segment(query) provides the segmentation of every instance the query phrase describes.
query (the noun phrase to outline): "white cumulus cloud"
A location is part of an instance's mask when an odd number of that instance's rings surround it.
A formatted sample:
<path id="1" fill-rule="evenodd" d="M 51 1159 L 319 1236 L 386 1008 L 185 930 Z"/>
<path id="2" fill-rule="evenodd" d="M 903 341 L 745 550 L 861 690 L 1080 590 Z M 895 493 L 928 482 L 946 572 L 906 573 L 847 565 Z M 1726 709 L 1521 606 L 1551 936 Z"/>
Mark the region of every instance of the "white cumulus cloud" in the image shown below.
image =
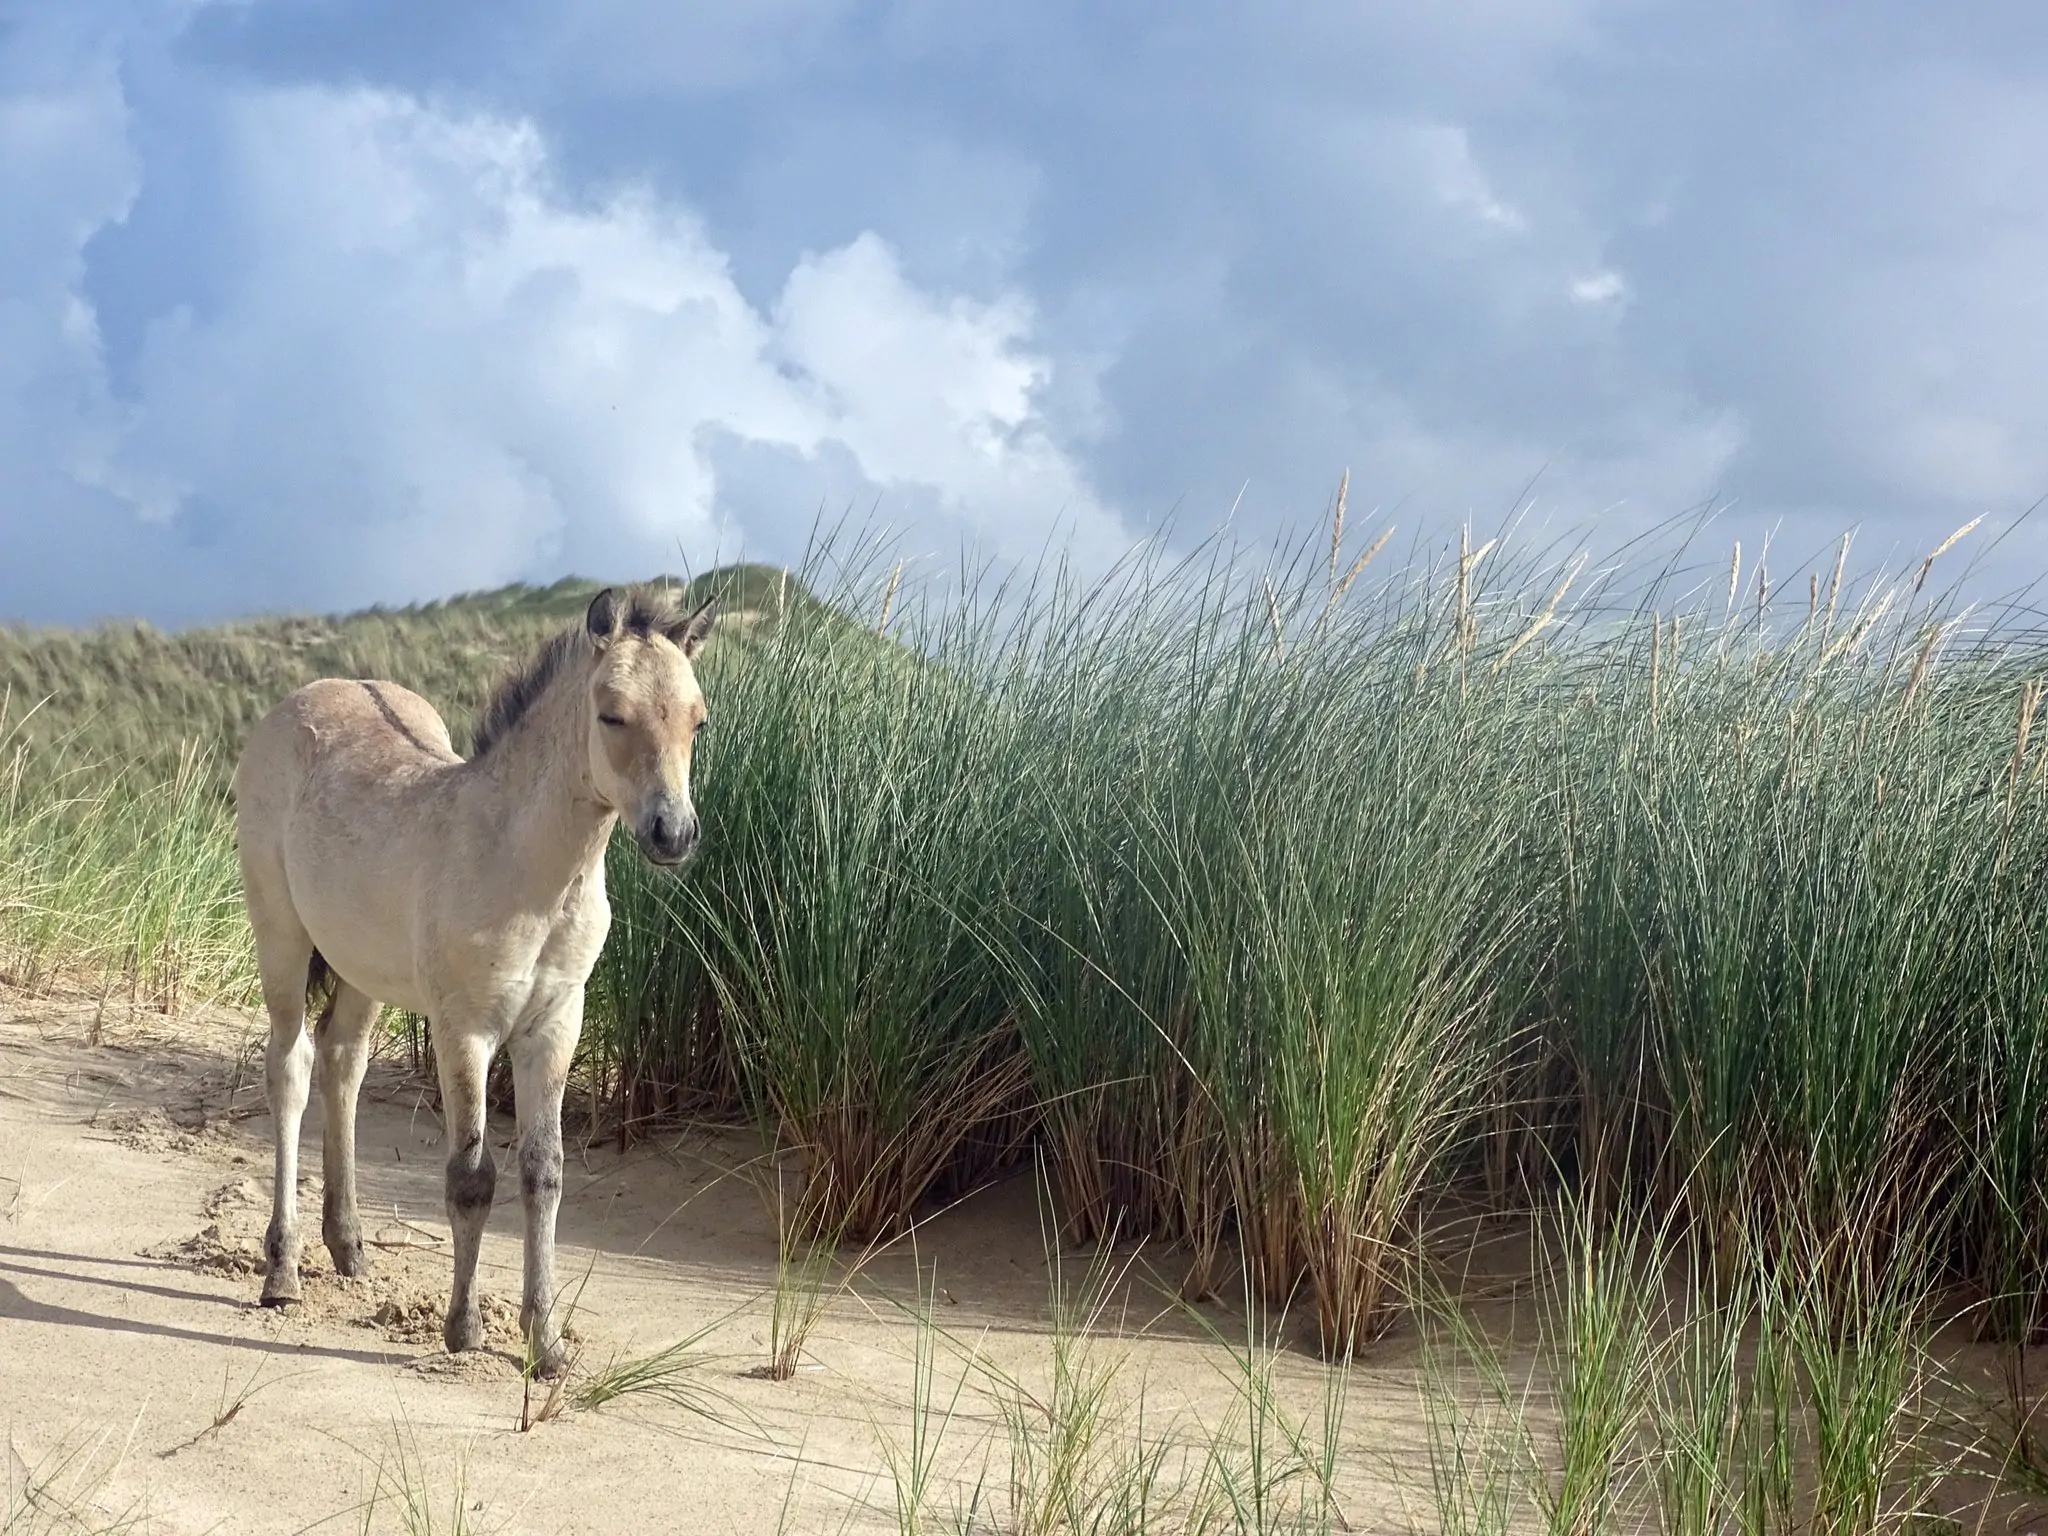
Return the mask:
<path id="1" fill-rule="evenodd" d="M 557 191 L 542 136 L 518 118 L 452 114 L 393 91 L 299 87 L 245 91 L 225 112 L 221 167 L 236 212 L 209 259 L 236 278 L 214 303 L 177 306 L 149 322 L 117 404 L 70 428 L 72 482 L 119 498 L 142 533 L 187 548 L 230 547 L 240 579 L 263 605 L 419 596 L 573 569 L 628 575 L 783 541 L 834 499 L 918 509 L 1005 551 L 1027 553 L 1064 525 L 1107 547 L 1125 536 L 1038 416 L 1052 364 L 1032 349 L 1032 311 L 1014 294 L 978 299 L 921 290 L 876 234 L 803 257 L 766 309 L 751 304 L 693 213 L 639 189 L 576 203 Z M 86 398 L 105 396 L 75 254 L 98 222 L 119 216 L 123 183 L 115 173 L 64 229 L 71 265 L 49 260 L 40 322 Z M 20 421 L 22 393 L 48 383 L 20 377 L 0 419 Z M 768 454 L 780 472 L 748 473 Z"/>
<path id="2" fill-rule="evenodd" d="M 1628 291 L 1626 281 L 1618 272 L 1603 269 L 1573 282 L 1569 290 L 1571 298 L 1577 303 L 1591 305 L 1606 303 L 1625 297 Z"/>

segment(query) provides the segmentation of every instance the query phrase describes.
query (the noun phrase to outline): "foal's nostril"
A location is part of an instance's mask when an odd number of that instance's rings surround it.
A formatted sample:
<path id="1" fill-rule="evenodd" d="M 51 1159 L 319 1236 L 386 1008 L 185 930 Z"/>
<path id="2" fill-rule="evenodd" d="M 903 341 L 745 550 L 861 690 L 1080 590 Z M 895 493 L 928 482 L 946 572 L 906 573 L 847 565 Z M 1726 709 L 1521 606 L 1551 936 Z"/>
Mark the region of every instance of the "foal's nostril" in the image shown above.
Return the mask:
<path id="1" fill-rule="evenodd" d="M 657 815 L 653 820 L 649 828 L 649 839 L 656 848 L 665 851 L 671 847 L 672 828 L 667 816 Z"/>

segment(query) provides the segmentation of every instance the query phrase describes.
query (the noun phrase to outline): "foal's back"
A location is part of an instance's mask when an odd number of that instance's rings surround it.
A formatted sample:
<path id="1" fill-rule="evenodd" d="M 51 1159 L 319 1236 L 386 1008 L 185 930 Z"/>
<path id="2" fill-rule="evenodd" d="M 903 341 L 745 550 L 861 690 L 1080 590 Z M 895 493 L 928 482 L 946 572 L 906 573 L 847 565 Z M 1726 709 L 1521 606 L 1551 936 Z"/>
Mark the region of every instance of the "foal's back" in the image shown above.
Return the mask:
<path id="1" fill-rule="evenodd" d="M 355 823 L 376 815 L 379 802 L 402 797 L 459 762 L 442 719 L 426 700 L 391 682 L 328 679 L 308 684 L 281 701 L 252 730 L 237 765 L 234 782 L 238 831 L 246 850 L 284 839 L 295 815 L 307 814 Z"/>
<path id="2" fill-rule="evenodd" d="M 440 714 L 424 699 L 392 682 L 326 679 L 303 686 L 276 705 L 251 731 L 235 770 L 237 804 L 259 810 L 279 802 L 280 792 L 298 792 L 315 772 L 376 784 L 409 778 L 422 771 L 459 762 Z"/>

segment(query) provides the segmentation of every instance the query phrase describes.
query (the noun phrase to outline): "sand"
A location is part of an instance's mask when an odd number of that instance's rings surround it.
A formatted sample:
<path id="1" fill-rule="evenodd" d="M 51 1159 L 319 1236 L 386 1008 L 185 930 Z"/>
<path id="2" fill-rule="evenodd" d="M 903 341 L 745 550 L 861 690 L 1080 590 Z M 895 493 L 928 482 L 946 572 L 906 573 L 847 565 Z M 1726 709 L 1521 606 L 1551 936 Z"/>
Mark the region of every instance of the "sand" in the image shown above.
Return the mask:
<path id="1" fill-rule="evenodd" d="M 318 1239 L 320 1117 L 316 1093 L 302 1150 L 305 1302 L 282 1310 L 257 1306 L 271 1171 L 257 1017 L 221 1008 L 174 1020 L 0 990 L 0 1417 L 10 1444 L 7 1492 L 19 1529 L 272 1532 L 418 1529 L 555 1532 L 893 1531 L 917 1385 L 919 1273 L 932 1300 L 928 1393 L 944 1431 L 929 1458 L 932 1510 L 1002 1502 L 1009 1470 L 995 1384 L 1006 1375 L 1041 1393 L 1051 1359 L 1047 1312 L 1054 1268 L 1078 1281 L 1087 1257 L 1048 1252 L 1033 1178 L 1020 1175 L 935 1217 L 832 1298 L 792 1380 L 764 1380 L 777 1245 L 770 1205 L 748 1172 L 760 1148 L 729 1128 L 670 1133 L 619 1151 L 570 1140 L 557 1270 L 575 1295 L 573 1392 L 609 1363 L 639 1358 L 703 1331 L 678 1402 L 640 1392 L 588 1409 L 529 1390 L 518 1367 L 519 1202 L 500 1200 L 481 1257 L 489 1347 L 451 1359 L 438 1343 L 449 1269 L 441 1190 L 441 1128 L 423 1084 L 395 1061 L 373 1063 L 359 1116 L 361 1204 L 374 1259 L 366 1278 L 337 1278 Z M 1243 1419 L 1227 1352 L 1204 1334 L 1203 1322 L 1242 1339 L 1242 1316 L 1213 1302 L 1195 1316 L 1169 1301 L 1174 1258 L 1122 1252 L 1122 1286 L 1094 1358 L 1116 1361 L 1115 1396 L 1129 1404 L 1142 1386 L 1149 1425 L 1226 1426 Z M 1423 1435 L 1413 1347 L 1394 1340 L 1356 1375 L 1339 1439 L 1344 1517 L 1359 1531 L 1422 1526 Z M 1284 1352 L 1274 1370 L 1281 1397 L 1304 1423 L 1320 1423 L 1323 1371 L 1305 1352 Z M 512 1126 L 494 1118 L 493 1138 L 503 1170 Z M 426 1500 L 432 1526 L 405 1519 L 406 1499 Z"/>

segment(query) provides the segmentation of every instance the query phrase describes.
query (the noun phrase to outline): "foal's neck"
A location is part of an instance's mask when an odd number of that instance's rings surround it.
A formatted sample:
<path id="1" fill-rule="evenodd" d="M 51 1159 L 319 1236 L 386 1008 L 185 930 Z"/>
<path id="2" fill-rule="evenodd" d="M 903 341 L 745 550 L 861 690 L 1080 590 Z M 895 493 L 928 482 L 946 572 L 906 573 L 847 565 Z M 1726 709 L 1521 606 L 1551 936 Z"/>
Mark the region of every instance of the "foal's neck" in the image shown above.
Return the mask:
<path id="1" fill-rule="evenodd" d="M 586 704 L 582 670 L 571 664 L 554 677 L 483 762 L 480 788 L 494 800 L 495 824 L 502 829 L 502 848 L 519 871 L 522 888 L 542 896 L 562 891 L 596 865 L 599 869 L 617 812 L 597 799 L 588 768 Z"/>

